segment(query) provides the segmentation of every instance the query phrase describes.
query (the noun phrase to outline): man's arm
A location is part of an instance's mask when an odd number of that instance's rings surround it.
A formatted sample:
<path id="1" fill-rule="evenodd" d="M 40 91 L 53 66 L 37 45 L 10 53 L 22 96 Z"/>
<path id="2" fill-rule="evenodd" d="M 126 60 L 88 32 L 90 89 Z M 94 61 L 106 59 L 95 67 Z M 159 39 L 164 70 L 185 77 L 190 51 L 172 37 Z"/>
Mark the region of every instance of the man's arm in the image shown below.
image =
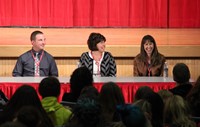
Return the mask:
<path id="1" fill-rule="evenodd" d="M 12 73 L 12 76 L 17 77 L 18 76 L 22 76 L 23 74 L 23 67 L 22 62 L 20 57 L 19 57 L 15 66 Z"/>
<path id="2" fill-rule="evenodd" d="M 54 59 L 55 58 L 53 58 L 50 64 L 50 72 L 49 76 L 57 76 L 58 78 L 58 70 L 57 65 Z"/>

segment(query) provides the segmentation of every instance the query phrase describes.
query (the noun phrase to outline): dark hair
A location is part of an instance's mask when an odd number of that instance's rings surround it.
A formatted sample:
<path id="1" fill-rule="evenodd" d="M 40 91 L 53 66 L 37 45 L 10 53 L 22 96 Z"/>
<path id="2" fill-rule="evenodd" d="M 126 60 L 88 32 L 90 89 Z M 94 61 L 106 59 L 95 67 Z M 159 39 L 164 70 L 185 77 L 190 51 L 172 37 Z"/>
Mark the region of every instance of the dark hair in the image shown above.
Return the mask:
<path id="1" fill-rule="evenodd" d="M 28 127 L 23 124 L 19 122 L 9 121 L 6 122 L 2 124 L 1 125 L 0 127 Z"/>
<path id="2" fill-rule="evenodd" d="M 8 102 L 4 109 L 0 115 L 0 125 L 3 122 L 8 121 L 12 121 L 15 116 L 18 112 L 21 107 L 26 106 L 30 106 L 30 105 L 35 107 L 40 111 L 42 115 L 41 124 L 42 127 L 53 127 L 53 123 L 51 121 L 48 117 L 44 109 L 43 108 L 39 98 L 36 91 L 32 86 L 25 84 L 21 86 L 20 86 L 15 92 L 11 98 Z"/>
<path id="3" fill-rule="evenodd" d="M 39 88 L 38 89 L 40 94 L 43 98 L 46 97 L 52 96 L 57 97 L 60 95 L 60 88 L 61 88 L 59 80 L 55 77 L 48 77 L 44 78 L 39 84 Z"/>
<path id="4" fill-rule="evenodd" d="M 173 77 L 174 81 L 176 81 L 178 83 L 184 83 L 189 82 L 190 77 L 190 73 L 189 69 L 187 65 L 183 63 L 178 63 L 174 66 L 173 71 Z"/>
<path id="5" fill-rule="evenodd" d="M 148 86 L 142 86 L 140 87 L 139 87 L 135 94 L 134 100 L 132 101 L 136 101 L 142 99 L 149 93 L 153 93 L 155 91 L 151 90 L 153 89 Z"/>
<path id="6" fill-rule="evenodd" d="M 186 98 L 188 102 L 190 108 L 193 116 L 200 117 L 200 107 L 199 109 L 200 105 L 200 76 L 199 76 L 196 81 L 193 88 L 191 90 L 187 96 L 187 98 Z"/>
<path id="7" fill-rule="evenodd" d="M 147 123 L 147 120 L 144 114 L 139 107 L 128 104 L 124 105 L 117 106 L 117 111 L 120 113 L 122 120 L 126 127 L 146 127 Z"/>
<path id="8" fill-rule="evenodd" d="M 124 97 L 121 90 L 117 84 L 113 82 L 107 82 L 109 83 L 105 83 L 102 87 L 99 95 L 99 99 L 100 103 L 102 106 L 104 111 L 107 112 L 114 113 L 116 110 L 116 106 L 121 104 L 125 104 Z"/>
<path id="9" fill-rule="evenodd" d="M 21 122 L 22 123 L 28 127 L 35 127 L 39 126 L 39 125 L 41 122 L 42 117 L 41 112 L 38 111 L 36 107 L 32 106 L 25 106 L 23 107 L 19 110 L 19 111 L 17 115 L 17 121 Z"/>
<path id="10" fill-rule="evenodd" d="M 153 127 L 162 127 L 163 125 L 163 116 L 164 104 L 162 99 L 158 93 L 152 92 L 150 92 L 143 97 L 145 98 L 141 98 L 148 101 L 151 105 L 152 120 L 151 121 Z"/>
<path id="11" fill-rule="evenodd" d="M 80 98 L 89 98 L 97 100 L 99 93 L 97 89 L 93 86 L 87 86 L 82 89 L 79 99 Z"/>
<path id="12" fill-rule="evenodd" d="M 39 31 L 36 31 L 32 32 L 32 33 L 30 37 L 31 42 L 32 41 L 36 39 L 36 35 L 39 34 L 43 34 L 43 32 Z"/>
<path id="13" fill-rule="evenodd" d="M 70 80 L 70 90 L 72 91 L 70 91 L 73 96 L 77 99 L 79 98 L 77 97 L 79 97 L 82 90 L 85 86 L 89 86 L 93 85 L 93 77 L 91 73 L 88 69 L 87 67 L 80 67 L 76 69 L 75 69 L 72 74 Z"/>
<path id="14" fill-rule="evenodd" d="M 91 33 L 87 41 L 88 47 L 91 51 L 97 51 L 98 49 L 97 48 L 97 44 L 102 41 L 106 42 L 106 39 L 102 34 L 98 33 Z"/>
<path id="15" fill-rule="evenodd" d="M 160 64 L 159 61 L 160 63 L 161 55 L 158 51 L 155 39 L 150 35 L 145 35 L 142 39 L 140 49 L 140 56 L 143 62 L 146 62 L 147 60 L 147 54 L 144 48 L 144 44 L 147 42 L 152 42 L 154 44 L 154 48 L 152 52 L 151 60 L 151 64 L 153 65 L 157 65 Z"/>
<path id="16" fill-rule="evenodd" d="M 82 127 L 96 127 L 99 123 L 100 125 L 101 119 L 101 107 L 99 103 L 97 101 L 90 98 L 81 98 L 80 100 L 79 98 L 73 110 L 74 117 L 77 118 L 78 122 L 77 124 L 82 125 L 84 126 Z"/>

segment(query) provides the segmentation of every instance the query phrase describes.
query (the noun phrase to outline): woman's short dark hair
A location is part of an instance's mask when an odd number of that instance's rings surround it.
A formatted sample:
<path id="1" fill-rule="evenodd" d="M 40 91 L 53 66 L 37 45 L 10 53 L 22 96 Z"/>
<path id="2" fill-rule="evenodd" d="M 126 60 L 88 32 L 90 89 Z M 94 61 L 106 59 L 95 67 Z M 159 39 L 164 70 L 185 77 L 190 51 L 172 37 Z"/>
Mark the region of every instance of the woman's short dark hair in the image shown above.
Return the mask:
<path id="1" fill-rule="evenodd" d="M 88 47 L 91 51 L 97 51 L 98 49 L 97 48 L 97 44 L 102 41 L 106 42 L 106 39 L 102 34 L 98 33 L 93 33 L 95 32 L 91 33 L 87 41 Z"/>
<path id="2" fill-rule="evenodd" d="M 187 65 L 183 63 L 178 63 L 174 66 L 173 71 L 173 77 L 174 81 L 176 81 L 178 83 L 184 83 L 189 82 L 190 77 L 190 73 L 189 69 Z"/>
<path id="3" fill-rule="evenodd" d="M 52 96 L 57 97 L 60 95 L 60 86 L 61 88 L 59 80 L 55 77 L 47 77 L 45 78 L 40 82 L 39 87 L 38 89 L 40 94 L 43 98 L 46 97 Z"/>

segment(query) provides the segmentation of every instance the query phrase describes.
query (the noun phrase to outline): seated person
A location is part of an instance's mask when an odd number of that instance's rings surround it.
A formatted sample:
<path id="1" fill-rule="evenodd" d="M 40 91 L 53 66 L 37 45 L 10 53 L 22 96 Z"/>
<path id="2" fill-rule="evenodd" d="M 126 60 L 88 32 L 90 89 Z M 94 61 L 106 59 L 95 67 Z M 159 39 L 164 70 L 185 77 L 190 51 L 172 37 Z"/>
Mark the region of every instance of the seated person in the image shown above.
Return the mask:
<path id="1" fill-rule="evenodd" d="M 167 127 L 196 127 L 196 126 L 195 122 L 191 120 L 190 115 L 188 110 L 189 108 L 186 102 L 181 96 L 177 95 L 172 95 L 174 96 L 169 97 L 166 102 L 166 104 L 164 108 L 164 126 Z"/>
<path id="2" fill-rule="evenodd" d="M 27 84 L 24 84 L 18 88 L 17 89 L 13 95 L 7 103 L 2 112 L 0 112 L 0 125 L 6 122 L 10 121 L 14 121 L 16 117 L 17 114 L 19 113 L 20 109 L 26 106 L 34 106 L 36 109 L 42 116 L 40 119 L 39 125 L 36 127 L 54 127 L 53 123 L 52 122 L 48 116 L 46 112 L 42 106 L 41 102 L 35 89 L 35 88 Z"/>
<path id="3" fill-rule="evenodd" d="M 41 31 L 33 31 L 30 38 L 32 46 L 32 49 L 26 52 L 19 57 L 16 64 L 14 69 L 12 73 L 13 76 L 58 76 L 58 71 L 56 63 L 52 55 L 51 55 L 47 52 L 44 49 L 46 43 L 46 39 L 44 35 Z"/>
<path id="4" fill-rule="evenodd" d="M 133 105 L 127 104 L 125 105 L 119 105 L 118 104 L 117 109 L 121 117 L 123 124 L 124 122 L 125 127 L 150 127 L 152 126 L 148 123 L 147 119 L 144 114 L 142 110 L 138 107 Z"/>
<path id="5" fill-rule="evenodd" d="M 42 80 L 39 85 L 39 92 L 42 97 L 42 98 L 41 102 L 43 107 L 52 121 L 55 127 L 56 126 L 63 126 L 69 119 L 71 115 L 71 111 L 59 103 L 58 102 L 57 98 L 60 94 L 60 90 L 61 88 L 60 83 L 58 79 L 54 77 L 47 77 Z"/>
<path id="6" fill-rule="evenodd" d="M 141 42 L 140 53 L 135 57 L 134 62 L 134 76 L 162 76 L 163 74 L 163 69 L 165 61 L 165 57 L 161 54 L 158 51 L 157 47 L 156 42 L 152 36 L 151 35 L 148 35 L 144 36 Z"/>
<path id="7" fill-rule="evenodd" d="M 106 39 L 102 34 L 98 33 L 91 33 L 89 37 L 87 42 L 88 46 L 88 47 L 91 51 L 83 53 L 81 56 L 80 61 L 80 66 L 84 66 L 87 67 L 94 76 L 98 76 L 107 77 L 111 76 L 112 77 L 116 76 L 116 64 L 114 58 L 111 54 L 110 52 L 106 52 L 105 49 L 105 45 Z"/>
<path id="8" fill-rule="evenodd" d="M 198 117 L 199 119 L 199 124 L 200 122 L 200 107 L 199 109 L 200 105 L 200 75 L 197 80 L 194 85 L 194 86 L 188 94 L 186 99 L 191 110 L 191 113 L 193 117 Z"/>
<path id="9" fill-rule="evenodd" d="M 175 95 L 179 95 L 183 97 L 184 98 L 186 97 L 189 92 L 192 88 L 193 87 L 191 83 L 189 82 L 190 78 L 190 73 L 189 69 L 187 65 L 183 63 L 178 63 L 174 66 L 173 71 L 173 78 L 176 83 L 176 86 L 173 88 L 168 90 L 171 92 Z"/>
<path id="10" fill-rule="evenodd" d="M 62 96 L 62 101 L 75 102 L 77 102 L 77 100 L 79 97 L 83 88 L 88 86 L 92 86 L 93 84 L 93 77 L 91 73 L 88 69 L 87 67 L 80 67 L 76 69 L 75 69 L 72 74 L 70 80 L 70 93 L 64 93 L 63 98 Z"/>
<path id="11" fill-rule="evenodd" d="M 8 101 L 8 99 L 3 92 L 3 91 L 0 90 L 0 111 L 2 111 L 4 106 L 5 106 Z"/>

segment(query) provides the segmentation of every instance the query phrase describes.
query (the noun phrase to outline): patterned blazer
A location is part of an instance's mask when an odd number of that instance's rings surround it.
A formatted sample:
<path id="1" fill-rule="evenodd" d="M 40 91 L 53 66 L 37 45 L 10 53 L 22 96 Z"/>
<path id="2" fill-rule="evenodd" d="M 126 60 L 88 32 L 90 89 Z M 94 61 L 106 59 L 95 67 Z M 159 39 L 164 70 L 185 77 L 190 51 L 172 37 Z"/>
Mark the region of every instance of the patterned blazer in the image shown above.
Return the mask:
<path id="1" fill-rule="evenodd" d="M 110 55 L 112 54 L 108 52 L 104 52 L 104 54 L 100 67 L 101 65 L 100 69 L 101 67 L 100 73 L 102 77 L 115 77 L 116 75 L 116 64 L 114 59 L 112 55 Z M 93 59 L 89 56 L 89 52 L 86 52 L 82 54 L 80 60 L 80 66 L 84 66 L 88 68 L 93 75 Z"/>

